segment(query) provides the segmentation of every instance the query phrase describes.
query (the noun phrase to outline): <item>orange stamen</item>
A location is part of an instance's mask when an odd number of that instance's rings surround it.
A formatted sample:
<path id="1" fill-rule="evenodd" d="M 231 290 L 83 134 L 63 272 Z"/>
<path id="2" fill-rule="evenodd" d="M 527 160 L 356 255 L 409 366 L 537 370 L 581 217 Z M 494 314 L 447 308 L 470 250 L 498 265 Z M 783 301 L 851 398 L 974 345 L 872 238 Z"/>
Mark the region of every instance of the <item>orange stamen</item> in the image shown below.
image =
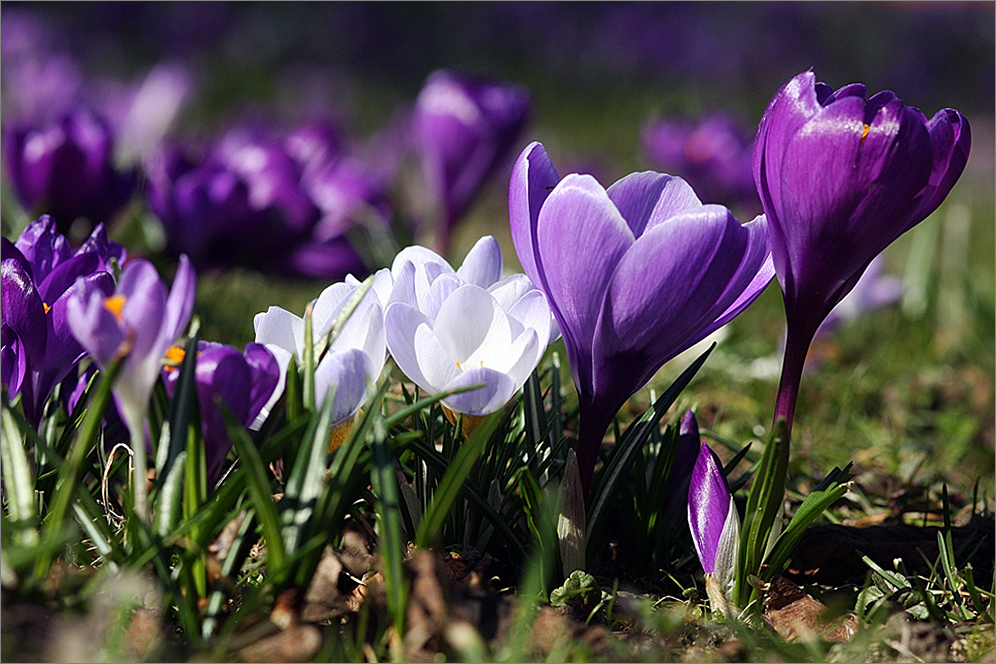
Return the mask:
<path id="1" fill-rule="evenodd" d="M 104 307 L 112 313 L 119 324 L 123 321 L 123 308 L 127 299 L 125 295 L 121 294 L 117 294 L 109 297 L 104 300 Z"/>
<path id="2" fill-rule="evenodd" d="M 166 351 L 165 362 L 165 371 L 173 371 L 182 363 L 185 357 L 185 350 L 178 346 L 172 346 Z"/>
<path id="3" fill-rule="evenodd" d="M 43 309 L 45 314 L 47 314 L 51 311 L 52 307 L 48 304 L 44 302 L 43 303 Z"/>
<path id="4" fill-rule="evenodd" d="M 870 131 L 870 127 L 868 124 L 864 124 L 863 131 L 860 141 L 860 145 L 861 143 L 862 147 Z"/>

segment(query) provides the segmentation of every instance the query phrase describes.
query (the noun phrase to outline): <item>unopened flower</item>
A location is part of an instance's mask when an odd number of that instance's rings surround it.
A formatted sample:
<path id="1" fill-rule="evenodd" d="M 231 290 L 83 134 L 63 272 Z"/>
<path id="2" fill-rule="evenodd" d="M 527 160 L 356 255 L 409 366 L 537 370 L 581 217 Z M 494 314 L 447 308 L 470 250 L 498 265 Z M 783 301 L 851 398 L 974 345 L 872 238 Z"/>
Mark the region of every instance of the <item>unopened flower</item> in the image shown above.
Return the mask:
<path id="1" fill-rule="evenodd" d="M 734 618 L 730 609 L 735 610 L 732 600 L 737 571 L 737 563 L 740 539 L 740 519 L 719 459 L 707 445 L 702 443 L 692 474 L 688 492 L 688 521 L 695 550 L 705 573 L 706 591 L 713 609 Z"/>
<path id="2" fill-rule="evenodd" d="M 964 169 L 970 148 L 970 128 L 962 113 L 946 108 L 928 120 L 919 110 L 908 106 L 887 90 L 868 97 L 863 84 L 851 84 L 834 91 L 808 70 L 789 81 L 774 97 L 761 119 L 754 151 L 754 177 L 771 230 L 772 257 L 785 302 L 788 330 L 785 358 L 775 417 L 784 418 L 791 427 L 799 381 L 809 346 L 818 327 L 857 282 L 872 260 L 897 238 L 929 215 L 944 199 Z"/>
<path id="3" fill-rule="evenodd" d="M 524 271 L 547 296 L 566 344 L 572 375 L 579 394 L 581 418 L 577 453 L 583 484 L 588 488 L 604 433 L 622 404 L 651 378 L 662 364 L 727 323 L 755 300 L 773 276 L 769 254 L 767 224 L 762 216 L 742 226 L 724 206 L 703 204 L 682 179 L 654 172 L 632 173 L 605 190 L 592 176 L 572 174 L 560 179 L 541 143 L 528 145 L 515 164 L 510 189 L 511 234 Z"/>

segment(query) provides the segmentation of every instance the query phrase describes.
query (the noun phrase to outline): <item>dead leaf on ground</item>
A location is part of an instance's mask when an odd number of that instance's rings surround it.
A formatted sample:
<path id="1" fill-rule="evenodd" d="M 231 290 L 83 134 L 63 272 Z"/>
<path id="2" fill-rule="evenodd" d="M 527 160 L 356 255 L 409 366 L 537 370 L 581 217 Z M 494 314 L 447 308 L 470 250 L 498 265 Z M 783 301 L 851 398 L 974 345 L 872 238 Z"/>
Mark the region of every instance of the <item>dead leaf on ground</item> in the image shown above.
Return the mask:
<path id="1" fill-rule="evenodd" d="M 828 618 L 828 607 L 805 592 L 803 588 L 784 577 L 776 576 L 764 589 L 765 616 L 777 633 L 787 639 L 798 637 L 805 638 L 811 634 L 828 641 L 849 641 L 857 631 L 857 622 L 852 615 L 835 618 Z"/>

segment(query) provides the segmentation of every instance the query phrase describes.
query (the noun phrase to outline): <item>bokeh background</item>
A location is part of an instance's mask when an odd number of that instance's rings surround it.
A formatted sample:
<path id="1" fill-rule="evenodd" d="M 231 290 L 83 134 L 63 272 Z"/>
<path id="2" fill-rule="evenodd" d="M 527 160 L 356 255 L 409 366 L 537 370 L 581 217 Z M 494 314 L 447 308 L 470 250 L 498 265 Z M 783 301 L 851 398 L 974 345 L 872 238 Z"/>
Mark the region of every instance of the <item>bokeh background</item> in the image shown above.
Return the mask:
<path id="1" fill-rule="evenodd" d="M 524 85 L 533 97 L 532 119 L 511 156 L 532 140 L 542 140 L 561 172 L 588 171 L 607 184 L 634 170 L 668 170 L 648 152 L 644 135 L 655 122 L 675 117 L 690 123 L 716 112 L 728 114 L 750 141 L 767 102 L 786 80 L 809 68 L 834 88 L 860 80 L 873 92 L 887 88 L 929 116 L 945 106 L 960 109 L 970 119 L 974 144 L 967 169 L 944 206 L 885 252 L 885 271 L 902 279 L 903 297 L 842 327 L 820 345 L 801 394 L 796 469 L 808 471 L 854 460 L 869 493 L 888 495 L 940 479 L 969 492 L 977 479 L 993 493 L 993 394 L 996 279 L 994 251 L 994 2 L 794 3 L 570 2 L 378 3 L 28 3 L 4 2 L 1 12 L 3 125 L 44 112 L 53 100 L 76 95 L 98 100 L 140 81 L 159 66 L 182 72 L 185 94 L 163 137 L 174 142 L 211 136 L 252 117 L 286 129 L 315 116 L 333 118 L 356 146 L 356 157 L 392 177 L 391 202 L 399 212 L 390 249 L 418 237 L 418 226 L 404 223 L 405 212 L 419 209 L 419 179 L 399 154 L 415 98 L 430 72 L 444 67 Z M 773 285 L 747 313 L 735 321 L 685 399 L 718 434 L 740 441 L 763 434 L 771 416 L 783 323 L 780 295 Z M 201 273 L 196 308 L 206 338 L 240 345 L 252 339 L 252 315 L 273 304 L 298 311 L 327 284 L 242 268 Z M 458 260 L 481 234 L 494 234 L 505 248 L 507 267 L 517 266 L 507 228 L 508 163 L 485 186 L 456 232 L 451 258 Z M 162 231 L 144 204 L 141 181 L 133 202 L 111 226 L 111 235 L 170 271 L 172 261 L 162 254 Z M 14 237 L 35 212 L 21 209 L 5 175 L 2 200 L 4 236 Z M 744 220 L 759 212 L 759 202 L 750 196 L 727 202 Z M 663 368 L 659 379 L 667 382 L 681 367 L 681 359 Z M 698 174 L 676 170 L 698 189 L 709 185 Z M 389 263 L 388 246 L 374 260 Z M 635 411 L 648 397 L 634 398 Z"/>

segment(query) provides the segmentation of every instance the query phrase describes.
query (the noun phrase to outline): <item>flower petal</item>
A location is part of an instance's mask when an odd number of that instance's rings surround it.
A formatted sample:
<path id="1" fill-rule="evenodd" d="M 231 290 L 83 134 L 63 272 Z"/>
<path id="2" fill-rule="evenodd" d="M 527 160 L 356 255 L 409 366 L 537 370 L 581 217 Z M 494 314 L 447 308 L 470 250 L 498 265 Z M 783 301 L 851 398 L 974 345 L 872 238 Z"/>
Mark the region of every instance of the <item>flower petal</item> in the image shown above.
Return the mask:
<path id="1" fill-rule="evenodd" d="M 732 499 L 720 461 L 713 451 L 706 445 L 702 444 L 692 472 L 688 495 L 688 518 L 694 546 L 705 573 L 712 574 L 716 571 L 717 555 L 721 538 L 729 513 Z"/>
<path id="2" fill-rule="evenodd" d="M 485 236 L 480 238 L 464 259 L 463 263 L 456 273 L 458 277 L 465 282 L 474 284 L 486 289 L 497 282 L 501 275 L 502 267 L 502 258 L 500 246 L 493 236 Z"/>
<path id="3" fill-rule="evenodd" d="M 509 401 L 517 388 L 507 375 L 486 367 L 478 367 L 462 373 L 444 387 L 446 391 L 483 383 L 482 387 L 472 390 L 455 394 L 443 399 L 443 404 L 453 411 L 470 415 L 486 415 L 497 411 Z"/>

